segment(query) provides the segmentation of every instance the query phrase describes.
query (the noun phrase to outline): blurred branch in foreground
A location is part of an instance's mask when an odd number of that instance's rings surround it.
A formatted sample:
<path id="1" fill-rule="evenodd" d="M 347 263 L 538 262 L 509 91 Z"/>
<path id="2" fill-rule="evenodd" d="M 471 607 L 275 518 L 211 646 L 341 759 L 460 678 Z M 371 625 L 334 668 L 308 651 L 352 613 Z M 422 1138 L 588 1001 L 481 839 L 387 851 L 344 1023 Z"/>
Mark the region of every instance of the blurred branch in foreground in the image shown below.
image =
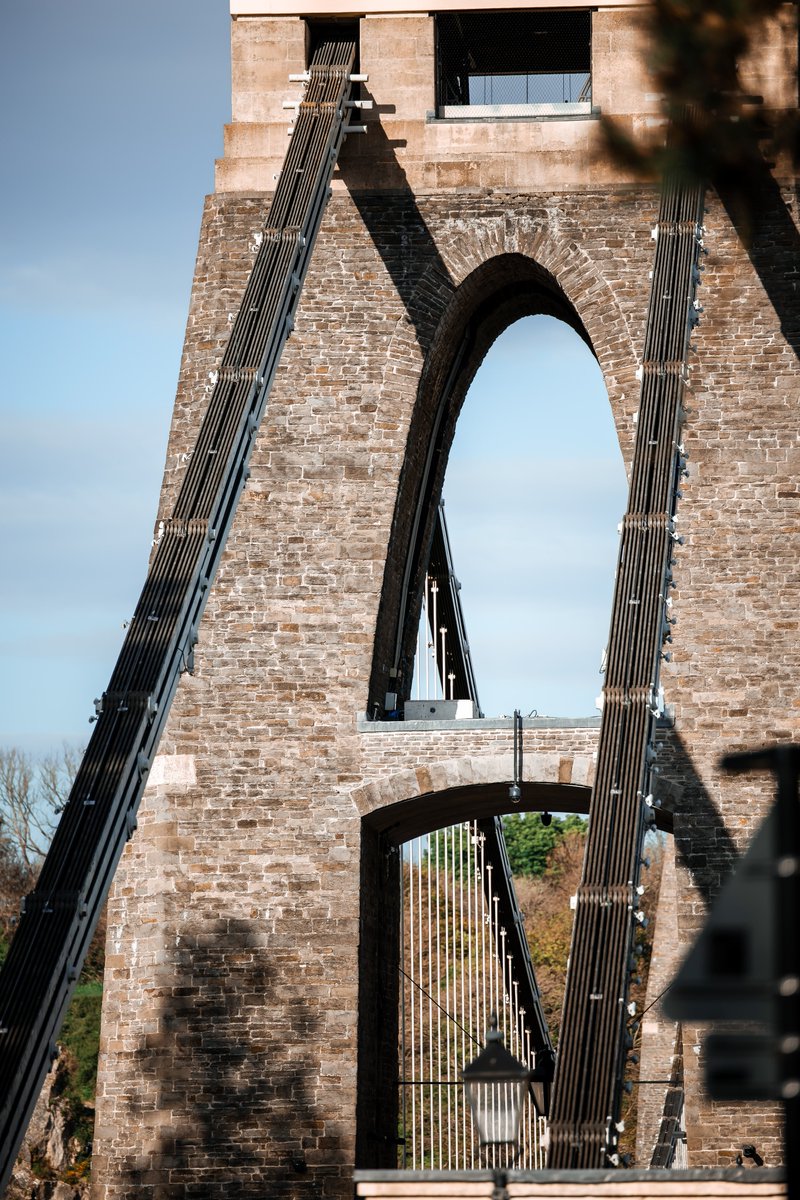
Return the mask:
<path id="1" fill-rule="evenodd" d="M 776 160 L 793 168 L 800 156 L 800 121 L 797 106 L 797 4 L 778 0 L 654 0 L 648 16 L 649 67 L 655 86 L 664 97 L 664 110 L 670 126 L 669 144 L 639 142 L 619 123 L 607 118 L 604 123 L 610 147 L 617 160 L 645 178 L 659 178 L 671 170 L 691 182 L 705 181 L 716 187 L 745 241 L 751 241 L 763 197 L 764 177 Z M 753 85 L 763 85 L 764 94 L 753 92 Z"/>

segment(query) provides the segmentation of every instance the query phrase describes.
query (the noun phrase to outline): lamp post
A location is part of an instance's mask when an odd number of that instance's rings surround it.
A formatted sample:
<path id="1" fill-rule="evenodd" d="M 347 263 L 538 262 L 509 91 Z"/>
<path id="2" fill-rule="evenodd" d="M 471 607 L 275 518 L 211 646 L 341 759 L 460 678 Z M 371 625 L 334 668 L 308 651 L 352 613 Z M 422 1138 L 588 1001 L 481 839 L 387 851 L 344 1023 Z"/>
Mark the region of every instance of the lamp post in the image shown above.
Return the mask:
<path id="1" fill-rule="evenodd" d="M 527 1090 L 531 1081 L 531 1071 L 507 1050 L 498 1031 L 497 1014 L 491 1013 L 491 1025 L 484 1047 L 473 1061 L 463 1068 L 462 1077 L 481 1148 L 493 1146 L 514 1146 L 516 1156 L 519 1150 L 519 1130 Z"/>

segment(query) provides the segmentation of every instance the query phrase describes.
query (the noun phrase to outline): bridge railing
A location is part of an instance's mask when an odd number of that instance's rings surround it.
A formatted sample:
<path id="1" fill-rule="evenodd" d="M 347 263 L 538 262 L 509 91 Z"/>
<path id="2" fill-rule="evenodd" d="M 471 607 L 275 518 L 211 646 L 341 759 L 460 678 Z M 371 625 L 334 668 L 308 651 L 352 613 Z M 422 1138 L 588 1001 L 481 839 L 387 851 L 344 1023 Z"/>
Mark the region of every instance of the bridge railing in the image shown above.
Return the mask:
<path id="1" fill-rule="evenodd" d="M 481 714 L 477 686 L 460 598 L 461 584 L 456 577 L 442 500 L 438 506 L 421 604 L 412 686 L 412 699 L 418 701 L 471 701 L 476 715 Z"/>

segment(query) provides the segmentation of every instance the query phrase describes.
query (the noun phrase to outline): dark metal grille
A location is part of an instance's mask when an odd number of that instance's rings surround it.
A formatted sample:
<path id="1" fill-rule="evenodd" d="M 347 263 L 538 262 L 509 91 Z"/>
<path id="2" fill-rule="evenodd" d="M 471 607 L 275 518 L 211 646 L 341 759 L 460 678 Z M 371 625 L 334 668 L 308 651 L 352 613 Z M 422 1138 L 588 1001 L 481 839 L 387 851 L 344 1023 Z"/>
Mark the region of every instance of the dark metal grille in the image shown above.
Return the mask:
<path id="1" fill-rule="evenodd" d="M 440 110 L 454 106 L 521 106 L 549 108 L 591 102 L 591 15 L 589 11 L 546 11 L 437 14 L 436 20 L 437 52 L 437 103 Z"/>

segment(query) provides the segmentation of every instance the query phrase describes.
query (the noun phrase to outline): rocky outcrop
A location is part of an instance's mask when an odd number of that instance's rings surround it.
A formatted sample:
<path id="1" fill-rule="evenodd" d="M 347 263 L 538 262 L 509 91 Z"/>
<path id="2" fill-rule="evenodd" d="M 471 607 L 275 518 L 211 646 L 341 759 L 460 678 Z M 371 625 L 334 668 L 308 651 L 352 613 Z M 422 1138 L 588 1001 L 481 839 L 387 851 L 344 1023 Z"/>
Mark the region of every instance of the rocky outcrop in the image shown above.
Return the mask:
<path id="1" fill-rule="evenodd" d="M 86 1148 L 73 1133 L 74 1117 L 70 1103 L 62 1094 L 63 1076 L 66 1069 L 62 1055 L 56 1060 L 46 1078 L 6 1193 L 6 1200 L 87 1200 L 89 1193 L 89 1173 L 85 1168 Z"/>

